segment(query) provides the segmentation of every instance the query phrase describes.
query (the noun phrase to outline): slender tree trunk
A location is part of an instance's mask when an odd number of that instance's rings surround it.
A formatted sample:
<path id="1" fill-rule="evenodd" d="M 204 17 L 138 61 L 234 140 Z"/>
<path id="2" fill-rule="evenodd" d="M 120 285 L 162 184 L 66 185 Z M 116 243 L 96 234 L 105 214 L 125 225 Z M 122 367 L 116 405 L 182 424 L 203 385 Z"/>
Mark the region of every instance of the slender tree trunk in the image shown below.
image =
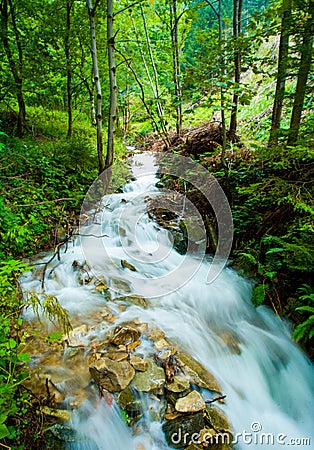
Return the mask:
<path id="1" fill-rule="evenodd" d="M 26 120 L 26 107 L 23 92 L 23 55 L 20 35 L 17 26 L 14 7 L 12 1 L 13 0 L 3 0 L 0 5 L 1 19 L 1 24 L 0 31 L 1 37 L 10 68 L 15 84 L 15 92 L 18 104 L 18 110 L 17 131 L 19 138 L 23 137 L 24 128 Z M 10 14 L 13 28 L 13 32 L 18 52 L 18 57 L 16 58 L 13 54 L 9 40 L 9 12 Z"/>
<path id="2" fill-rule="evenodd" d="M 66 7 L 66 22 L 65 45 L 66 68 L 67 78 L 67 103 L 68 121 L 68 125 L 67 136 L 69 139 L 72 135 L 73 125 L 73 107 L 72 74 L 72 70 L 70 48 L 70 44 L 71 22 L 71 11 L 73 4 L 73 0 L 67 0 Z"/>
<path id="3" fill-rule="evenodd" d="M 128 79 L 127 77 L 125 92 L 125 103 L 124 107 L 123 124 L 123 131 L 124 137 L 126 136 L 129 130 L 130 116 L 130 108 L 129 89 L 129 84 Z"/>
<path id="4" fill-rule="evenodd" d="M 313 44 L 314 9 L 314 2 L 310 2 L 309 11 L 309 17 L 305 26 L 301 52 L 301 56 L 294 101 L 287 145 L 292 147 L 296 143 L 298 136 L 305 95 L 308 77 L 311 67 Z"/>
<path id="5" fill-rule="evenodd" d="M 235 136 L 237 128 L 237 122 L 238 104 L 239 96 L 237 90 L 239 88 L 241 73 L 241 53 L 238 47 L 234 53 L 234 76 L 235 86 L 236 90 L 233 95 L 233 103 L 231 111 L 230 124 L 229 128 L 230 138 L 231 141 L 234 141 Z M 235 45 L 238 46 L 238 38 L 241 31 L 243 0 L 234 0 L 233 19 L 233 33 L 235 41 Z"/>
<path id="6" fill-rule="evenodd" d="M 177 13 L 177 5 L 176 0 L 172 0 L 172 3 L 170 7 L 171 33 L 172 50 L 173 68 L 173 79 L 175 91 L 175 100 L 176 122 L 176 131 L 179 136 L 182 130 L 182 94 L 180 78 L 180 52 L 178 40 L 178 23 L 179 21 Z"/>
<path id="7" fill-rule="evenodd" d="M 102 119 L 102 94 L 101 87 L 98 64 L 97 50 L 96 39 L 95 16 L 95 9 L 92 4 L 92 0 L 86 0 L 90 21 L 90 27 L 91 47 L 92 59 L 93 63 L 94 81 L 97 95 L 96 114 L 97 136 L 97 148 L 99 168 L 99 173 L 101 173 L 106 169 L 103 151 Z"/>
<path id="8" fill-rule="evenodd" d="M 157 113 L 161 129 L 166 141 L 168 142 L 168 133 L 166 125 L 164 118 L 164 110 L 160 100 L 159 89 L 158 75 L 157 70 L 153 56 L 147 25 L 145 16 L 144 11 L 142 5 L 140 5 L 142 19 L 145 33 L 146 41 L 154 77 L 154 81 L 153 81 L 148 67 L 146 61 L 145 57 L 136 28 L 134 21 L 132 16 L 132 22 L 138 44 L 141 55 L 145 69 L 149 82 L 153 96 L 156 102 L 157 108 Z"/>
<path id="9" fill-rule="evenodd" d="M 110 87 L 110 107 L 109 111 L 108 132 L 107 152 L 106 157 L 105 166 L 106 168 L 111 167 L 113 162 L 114 148 L 114 138 L 115 128 L 117 109 L 117 93 L 116 74 L 116 70 L 114 54 L 115 48 L 114 49 L 115 39 L 113 28 L 114 15 L 113 10 L 113 0 L 107 0 L 107 34 L 108 56 L 109 75 Z"/>
<path id="10" fill-rule="evenodd" d="M 272 115 L 272 119 L 269 139 L 268 146 L 277 145 L 278 141 L 283 103 L 285 92 L 285 86 L 287 74 L 287 68 L 289 48 L 289 27 L 291 16 L 291 0 L 287 0 L 284 5 L 283 17 L 282 17 L 280 37 L 278 60 L 278 65 L 276 87 Z"/>
<path id="11" fill-rule="evenodd" d="M 221 73 L 220 72 L 221 84 L 220 91 L 221 115 L 222 137 L 222 151 L 221 158 L 223 166 L 224 166 L 225 172 L 228 171 L 226 162 L 225 158 L 226 150 L 226 132 L 225 109 L 225 94 L 223 86 L 223 83 L 225 75 L 225 60 L 223 44 L 223 32 L 222 9 L 222 0 L 219 0 L 218 5 L 218 9 L 219 31 L 219 39 L 221 46 L 221 65 L 220 69 Z"/>

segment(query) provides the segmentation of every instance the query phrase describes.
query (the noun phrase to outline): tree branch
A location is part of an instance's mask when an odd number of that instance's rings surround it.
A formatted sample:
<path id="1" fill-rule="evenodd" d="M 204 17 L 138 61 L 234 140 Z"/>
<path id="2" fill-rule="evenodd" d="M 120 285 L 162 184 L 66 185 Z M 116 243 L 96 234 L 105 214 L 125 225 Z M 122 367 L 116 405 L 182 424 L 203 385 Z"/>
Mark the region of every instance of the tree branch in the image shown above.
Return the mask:
<path id="1" fill-rule="evenodd" d="M 129 5 L 114 13 L 114 17 L 119 14 L 131 8 L 136 5 L 144 2 L 146 0 L 139 0 Z"/>
<path id="2" fill-rule="evenodd" d="M 49 200 L 41 202 L 29 204 L 24 204 L 10 205 L 13 207 L 25 207 L 36 206 L 38 205 L 50 203 L 64 201 L 73 200 L 77 200 L 74 198 L 58 198 L 60 199 L 50 200 Z"/>

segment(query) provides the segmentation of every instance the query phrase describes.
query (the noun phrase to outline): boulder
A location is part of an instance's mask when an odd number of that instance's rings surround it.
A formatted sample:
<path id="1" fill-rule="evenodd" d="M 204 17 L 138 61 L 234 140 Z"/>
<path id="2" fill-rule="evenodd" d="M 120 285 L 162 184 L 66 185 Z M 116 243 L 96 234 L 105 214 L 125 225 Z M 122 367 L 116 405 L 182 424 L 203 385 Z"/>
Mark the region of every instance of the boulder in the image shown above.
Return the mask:
<path id="1" fill-rule="evenodd" d="M 129 305 L 133 305 L 138 306 L 143 308 L 147 308 L 147 302 L 145 298 L 143 296 L 134 294 L 134 295 L 121 296 L 114 299 L 114 301 L 124 302 L 128 304 Z"/>
<path id="2" fill-rule="evenodd" d="M 132 291 L 130 283 L 120 278 L 112 277 L 111 276 L 111 281 L 115 290 L 122 291 L 126 293 L 130 293 Z"/>
<path id="3" fill-rule="evenodd" d="M 133 367 L 125 360 L 120 362 L 114 361 L 108 358 L 103 357 L 103 358 L 96 360 L 89 368 L 91 375 L 98 385 L 111 392 L 119 392 L 126 388 L 130 383 L 135 375 L 135 371 Z"/>
<path id="4" fill-rule="evenodd" d="M 147 371 L 148 367 L 148 362 L 145 360 L 135 355 L 130 355 L 130 363 L 134 368 L 137 371 L 143 372 Z"/>
<path id="5" fill-rule="evenodd" d="M 71 412 L 68 410 L 64 410 L 51 408 L 47 406 L 44 406 L 40 408 L 40 411 L 44 414 L 59 420 L 62 422 L 69 422 L 71 418 Z"/>
<path id="6" fill-rule="evenodd" d="M 198 391 L 194 390 L 195 391 L 190 392 L 187 396 L 179 398 L 176 402 L 175 407 L 176 411 L 184 413 L 193 413 L 204 410 L 206 407 L 205 401 L 201 395 Z"/>
<path id="7" fill-rule="evenodd" d="M 191 378 L 192 382 L 198 386 L 198 387 L 207 389 L 216 392 L 221 393 L 222 391 L 220 386 L 218 382 L 212 374 L 200 363 L 192 357 L 181 352 L 177 352 L 176 356 L 179 362 L 183 372 Z"/>
<path id="8" fill-rule="evenodd" d="M 113 337 L 111 340 L 111 342 L 118 346 L 121 345 L 126 345 L 130 344 L 135 341 L 137 341 L 140 336 L 140 331 L 136 328 L 126 325 L 119 325 L 121 326 L 117 326 L 114 330 Z"/>
<path id="9" fill-rule="evenodd" d="M 178 375 L 174 377 L 174 381 L 171 383 L 166 383 L 166 385 L 165 386 L 167 390 L 176 393 L 180 393 L 186 391 L 190 388 L 190 383 L 189 379 L 183 376 Z"/>
<path id="10" fill-rule="evenodd" d="M 154 346 L 157 351 L 161 351 L 161 350 L 170 348 L 172 346 L 163 338 L 159 340 L 155 342 L 154 341 Z"/>
<path id="11" fill-rule="evenodd" d="M 194 414 L 188 415 L 183 415 L 173 420 L 166 421 L 162 426 L 165 436 L 168 445 L 174 448 L 181 449 L 186 447 L 192 444 L 195 437 L 199 432 L 205 425 L 202 411 Z"/>
<path id="12" fill-rule="evenodd" d="M 158 392 L 163 385 L 165 381 L 165 377 L 164 370 L 156 365 L 153 358 L 149 358 L 147 361 L 148 365 L 146 372 L 136 372 L 132 384 L 138 392 Z"/>
<path id="13" fill-rule="evenodd" d="M 84 324 L 80 326 L 73 329 L 73 330 L 69 331 L 68 335 L 64 336 L 63 340 L 68 343 L 69 346 L 76 347 L 80 346 L 84 347 L 86 344 L 86 336 L 88 332 L 88 328 L 86 324 Z"/>
<path id="14" fill-rule="evenodd" d="M 230 425 L 227 418 L 224 413 L 221 409 L 214 405 L 211 406 L 206 408 L 206 414 L 212 426 L 212 428 L 220 430 L 230 430 Z"/>

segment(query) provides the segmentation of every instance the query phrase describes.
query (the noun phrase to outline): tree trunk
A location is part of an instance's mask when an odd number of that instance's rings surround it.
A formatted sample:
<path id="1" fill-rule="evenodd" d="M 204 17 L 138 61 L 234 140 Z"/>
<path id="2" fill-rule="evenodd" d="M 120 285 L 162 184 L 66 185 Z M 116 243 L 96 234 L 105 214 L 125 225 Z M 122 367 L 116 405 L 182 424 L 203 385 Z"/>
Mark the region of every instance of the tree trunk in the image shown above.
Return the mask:
<path id="1" fill-rule="evenodd" d="M 164 110 L 160 100 L 159 89 L 158 75 L 157 70 L 153 56 L 147 25 L 145 16 L 144 11 L 142 5 L 140 5 L 142 19 L 145 33 L 146 41 L 154 77 L 154 83 L 153 81 L 148 68 L 145 57 L 136 28 L 135 23 L 132 16 L 132 22 L 141 55 L 145 69 L 153 95 L 155 101 L 157 106 L 157 113 L 163 136 L 168 143 L 168 133 L 164 117 Z"/>
<path id="2" fill-rule="evenodd" d="M 67 80 L 67 103 L 68 121 L 68 125 L 67 136 L 69 139 L 72 135 L 73 125 L 73 98 L 72 93 L 73 95 L 72 88 L 72 70 L 70 48 L 70 41 L 71 19 L 71 11 L 73 4 L 73 0 L 67 0 L 66 7 L 66 22 L 65 45 L 66 68 Z"/>
<path id="3" fill-rule="evenodd" d="M 97 95 L 96 114 L 97 136 L 97 148 L 99 168 L 99 173 L 102 173 L 106 169 L 103 151 L 102 121 L 102 95 L 98 64 L 97 49 L 96 40 L 95 17 L 95 9 L 92 5 L 92 0 L 86 0 L 90 21 L 90 27 L 91 47 L 92 59 L 93 63 L 94 81 Z"/>
<path id="4" fill-rule="evenodd" d="M 296 143 L 298 136 L 306 89 L 308 76 L 311 68 L 312 52 L 313 46 L 314 2 L 310 2 L 309 11 L 309 17 L 305 26 L 303 37 L 301 52 L 301 56 L 294 101 L 287 145 L 292 147 Z"/>
<path id="5" fill-rule="evenodd" d="M 226 176 L 228 176 L 228 168 L 225 157 L 226 151 L 226 132 L 225 109 L 225 94 L 223 86 L 223 83 L 225 75 L 225 58 L 224 54 L 223 33 L 222 8 L 222 0 L 219 0 L 218 5 L 218 10 L 219 32 L 219 41 L 221 45 L 221 56 L 220 79 L 221 83 L 220 92 L 221 120 L 222 132 L 222 148 L 221 159 L 224 169 Z"/>
<path id="6" fill-rule="evenodd" d="M 291 16 L 291 0 L 287 0 L 284 5 L 283 17 L 282 17 L 280 37 L 278 60 L 278 65 L 276 87 L 273 108 L 272 115 L 272 119 L 269 139 L 268 146 L 277 145 L 278 141 L 280 126 L 283 103 L 285 92 L 285 86 L 287 74 L 287 69 L 289 46 L 289 27 Z"/>
<path id="7" fill-rule="evenodd" d="M 180 78 L 180 53 L 178 39 L 178 24 L 179 20 L 177 14 L 177 5 L 176 0 L 172 0 L 172 3 L 170 7 L 171 27 L 172 54 L 173 64 L 173 79 L 175 91 L 175 100 L 176 122 L 176 131 L 179 136 L 182 130 L 182 94 Z"/>
<path id="8" fill-rule="evenodd" d="M 128 133 L 129 131 L 130 115 L 130 106 L 129 91 L 129 87 L 128 78 L 126 82 L 125 95 L 125 100 L 123 116 L 123 134 L 125 138 Z"/>
<path id="9" fill-rule="evenodd" d="M 116 70 L 114 54 L 114 42 L 115 38 L 113 30 L 113 22 L 114 18 L 113 7 L 113 0 L 107 0 L 107 35 L 108 57 L 109 76 L 110 86 L 110 104 L 108 126 L 108 134 L 107 151 L 105 164 L 105 168 L 111 167 L 113 163 L 114 147 L 114 140 L 115 126 L 117 110 L 117 93 L 116 74 Z"/>
<path id="10" fill-rule="evenodd" d="M 241 73 L 241 54 L 239 48 L 236 48 L 234 52 L 234 76 L 235 88 L 236 90 L 233 95 L 233 103 L 231 111 L 230 124 L 229 128 L 230 138 L 231 141 L 234 141 L 235 136 L 237 128 L 237 120 L 238 104 L 239 96 L 237 90 L 239 88 Z M 235 41 L 235 45 L 238 46 L 238 38 L 241 31 L 243 0 L 234 0 L 233 21 L 233 33 Z"/>
<path id="11" fill-rule="evenodd" d="M 1 17 L 1 25 L 0 29 L 1 37 L 15 84 L 15 91 L 18 104 L 18 110 L 17 131 L 19 139 L 23 137 L 24 128 L 26 120 L 26 109 L 23 92 L 23 55 L 20 37 L 16 22 L 14 7 L 11 0 L 3 0 L 0 7 Z M 18 57 L 16 58 L 11 48 L 9 41 L 9 11 L 11 18 L 13 28 L 13 32 L 18 52 Z"/>

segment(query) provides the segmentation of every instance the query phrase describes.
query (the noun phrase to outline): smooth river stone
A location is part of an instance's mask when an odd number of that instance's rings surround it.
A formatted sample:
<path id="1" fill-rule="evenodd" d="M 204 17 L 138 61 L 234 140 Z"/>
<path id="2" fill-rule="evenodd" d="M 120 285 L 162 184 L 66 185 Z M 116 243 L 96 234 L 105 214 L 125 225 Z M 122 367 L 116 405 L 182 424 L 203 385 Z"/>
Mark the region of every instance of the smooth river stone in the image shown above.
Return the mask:
<path id="1" fill-rule="evenodd" d="M 206 407 L 205 401 L 199 392 L 194 390 L 186 396 L 178 399 L 175 405 L 175 409 L 179 412 L 186 413 L 192 413 L 200 411 L 205 409 Z"/>
<path id="2" fill-rule="evenodd" d="M 126 388 L 130 383 L 135 375 L 135 371 L 133 367 L 126 361 L 117 362 L 107 358 L 102 358 L 95 361 L 89 369 L 92 376 L 98 385 L 99 385 L 110 392 L 118 392 Z"/>

